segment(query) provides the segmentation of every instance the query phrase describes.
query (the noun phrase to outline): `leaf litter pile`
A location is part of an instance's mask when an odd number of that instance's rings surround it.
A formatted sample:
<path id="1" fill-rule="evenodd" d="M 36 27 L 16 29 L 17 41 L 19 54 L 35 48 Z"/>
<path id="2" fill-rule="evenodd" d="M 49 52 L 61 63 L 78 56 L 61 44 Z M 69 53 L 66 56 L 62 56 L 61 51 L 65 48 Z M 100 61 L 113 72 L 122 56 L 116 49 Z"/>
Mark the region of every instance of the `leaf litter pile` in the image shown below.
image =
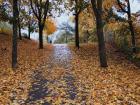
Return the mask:
<path id="1" fill-rule="evenodd" d="M 11 38 L 0 35 L 0 97 L 0 105 L 140 105 L 140 68 L 137 67 L 129 61 L 125 59 L 125 56 L 110 46 L 107 46 L 107 53 L 108 63 L 109 67 L 105 69 L 99 67 L 98 50 L 97 45 L 95 44 L 81 45 L 81 47 L 78 51 L 74 46 L 60 45 L 45 45 L 43 50 L 38 50 L 38 45 L 35 41 L 24 39 L 18 43 L 18 68 L 13 71 L 11 68 Z"/>

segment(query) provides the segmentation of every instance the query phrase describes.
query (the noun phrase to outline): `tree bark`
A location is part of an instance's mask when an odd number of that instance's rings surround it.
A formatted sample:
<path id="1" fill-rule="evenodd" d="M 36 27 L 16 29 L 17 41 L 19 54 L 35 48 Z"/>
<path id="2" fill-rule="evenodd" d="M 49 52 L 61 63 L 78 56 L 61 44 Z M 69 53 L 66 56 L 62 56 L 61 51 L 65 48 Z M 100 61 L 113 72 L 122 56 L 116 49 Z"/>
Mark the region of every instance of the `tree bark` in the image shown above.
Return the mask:
<path id="1" fill-rule="evenodd" d="M 20 21 L 20 17 L 18 15 L 18 29 L 19 39 L 22 40 L 21 31 L 21 26 Z"/>
<path id="2" fill-rule="evenodd" d="M 103 26 L 101 16 L 99 13 L 96 19 L 97 35 L 98 37 L 98 42 L 99 54 L 101 67 L 107 67 L 108 66 L 107 63 L 106 55 L 105 44 L 103 30 Z"/>
<path id="3" fill-rule="evenodd" d="M 131 33 L 131 35 L 132 39 L 131 37 L 132 41 L 132 52 L 135 53 L 136 53 L 136 46 L 135 37 L 134 28 L 131 20 L 129 20 L 129 26 Z"/>
<path id="4" fill-rule="evenodd" d="M 30 22 L 29 20 L 28 27 L 28 39 L 30 39 Z"/>
<path id="5" fill-rule="evenodd" d="M 79 41 L 79 15 L 77 13 L 75 16 L 75 44 L 78 49 L 80 48 Z"/>
<path id="6" fill-rule="evenodd" d="M 92 1 L 92 6 L 96 19 L 96 27 L 97 31 L 98 43 L 99 53 L 100 63 L 101 67 L 108 67 L 107 63 L 106 52 L 105 44 L 104 37 L 103 29 L 102 14 L 102 2 L 104 1 L 100 0 L 92 0 L 91 3 Z"/>
<path id="7" fill-rule="evenodd" d="M 21 31 L 20 16 L 20 9 L 21 11 L 20 6 L 20 2 L 21 4 L 20 0 L 18 2 L 18 29 L 19 39 L 22 40 Z"/>
<path id="8" fill-rule="evenodd" d="M 12 44 L 12 68 L 16 68 L 17 64 L 17 36 L 18 32 L 17 34 L 18 28 L 18 22 L 17 24 L 18 20 L 18 9 L 17 0 L 13 0 L 13 31 Z"/>
<path id="9" fill-rule="evenodd" d="M 128 14 L 127 12 L 128 16 L 128 20 L 129 26 L 131 33 L 131 35 L 132 39 L 131 37 L 132 41 L 132 49 L 133 53 L 136 53 L 136 47 L 135 34 L 132 20 L 131 13 L 131 9 L 129 0 L 128 1 Z"/>
<path id="10" fill-rule="evenodd" d="M 43 26 L 39 21 L 39 49 L 43 49 Z"/>

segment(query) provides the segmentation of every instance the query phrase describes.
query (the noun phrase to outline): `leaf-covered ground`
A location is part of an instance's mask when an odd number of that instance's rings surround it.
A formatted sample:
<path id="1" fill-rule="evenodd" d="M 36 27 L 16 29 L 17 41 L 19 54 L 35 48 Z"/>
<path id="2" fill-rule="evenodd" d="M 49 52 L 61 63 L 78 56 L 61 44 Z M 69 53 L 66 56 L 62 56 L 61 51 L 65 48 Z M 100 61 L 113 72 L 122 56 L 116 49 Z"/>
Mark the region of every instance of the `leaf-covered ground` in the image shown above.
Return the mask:
<path id="1" fill-rule="evenodd" d="M 129 61 L 125 59 L 124 55 L 113 48 L 107 45 L 108 63 L 109 67 L 105 69 L 99 67 L 98 56 L 98 49 L 96 44 L 81 45 L 81 47 L 78 51 L 74 46 L 60 45 L 45 45 L 44 50 L 39 50 L 36 42 L 25 39 L 19 42 L 18 47 L 18 68 L 14 70 L 10 69 L 11 63 L 11 44 L 9 40 L 11 38 L 0 36 L 0 97 L 0 105 L 140 105 L 140 68 L 137 67 Z"/>

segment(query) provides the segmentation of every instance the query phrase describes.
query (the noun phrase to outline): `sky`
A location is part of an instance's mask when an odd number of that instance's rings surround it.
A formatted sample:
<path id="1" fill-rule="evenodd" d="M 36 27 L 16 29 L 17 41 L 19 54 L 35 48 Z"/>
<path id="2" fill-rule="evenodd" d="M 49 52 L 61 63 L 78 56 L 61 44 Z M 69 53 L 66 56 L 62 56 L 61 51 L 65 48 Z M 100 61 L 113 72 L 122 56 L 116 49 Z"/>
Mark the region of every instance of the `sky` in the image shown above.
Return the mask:
<path id="1" fill-rule="evenodd" d="M 130 0 L 131 7 L 131 11 L 134 13 L 140 10 L 140 2 L 139 4 L 137 0 Z"/>

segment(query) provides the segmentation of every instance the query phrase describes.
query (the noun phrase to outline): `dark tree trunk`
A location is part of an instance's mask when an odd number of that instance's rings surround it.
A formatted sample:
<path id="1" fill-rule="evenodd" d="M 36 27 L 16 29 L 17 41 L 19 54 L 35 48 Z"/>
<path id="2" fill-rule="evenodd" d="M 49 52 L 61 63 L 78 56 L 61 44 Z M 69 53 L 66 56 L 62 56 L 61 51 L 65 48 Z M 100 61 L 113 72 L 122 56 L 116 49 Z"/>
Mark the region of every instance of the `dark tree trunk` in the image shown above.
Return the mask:
<path id="1" fill-rule="evenodd" d="M 21 11 L 20 6 L 20 2 L 21 4 L 20 0 L 18 2 L 18 29 L 19 39 L 22 40 L 21 31 L 20 16 L 20 9 Z"/>
<path id="2" fill-rule="evenodd" d="M 105 44 L 103 30 L 103 25 L 102 21 L 101 16 L 99 13 L 96 19 L 96 23 L 97 31 L 98 40 L 99 54 L 101 67 L 107 67 L 107 62 L 106 55 Z"/>
<path id="3" fill-rule="evenodd" d="M 100 63 L 101 67 L 108 67 L 107 63 L 106 52 L 105 44 L 103 30 L 102 14 L 102 0 L 92 0 L 91 3 L 92 1 L 92 6 L 96 19 L 96 27 L 97 31 L 98 43 L 99 53 Z"/>
<path id="4" fill-rule="evenodd" d="M 13 33 L 12 44 L 13 42 L 12 47 L 12 68 L 15 68 L 17 65 L 17 36 L 18 32 L 17 34 L 18 28 L 18 22 L 17 24 L 18 20 L 18 9 L 17 0 L 13 0 Z"/>
<path id="5" fill-rule="evenodd" d="M 30 39 L 30 22 L 29 20 L 28 29 L 28 39 Z"/>
<path id="6" fill-rule="evenodd" d="M 131 38 L 132 36 L 131 40 L 132 38 L 132 49 L 133 53 L 136 53 L 136 46 L 135 37 L 134 28 L 131 20 L 129 20 L 129 25 L 131 33 Z"/>
<path id="7" fill-rule="evenodd" d="M 43 49 L 43 26 L 39 21 L 39 49 Z"/>
<path id="8" fill-rule="evenodd" d="M 21 26 L 20 21 L 20 17 L 18 15 L 18 29 L 19 39 L 22 40 L 21 31 Z"/>
<path id="9" fill-rule="evenodd" d="M 75 44 L 78 49 L 80 48 L 79 41 L 79 15 L 77 13 L 75 16 Z"/>
<path id="10" fill-rule="evenodd" d="M 47 43 L 49 43 L 49 39 L 47 35 L 46 39 L 47 37 Z"/>
<path id="11" fill-rule="evenodd" d="M 128 1 L 128 19 L 129 27 L 131 32 L 132 42 L 132 49 L 133 53 L 136 53 L 136 48 L 135 35 L 133 24 L 131 15 L 131 11 L 130 4 L 129 0 Z"/>
<path id="12" fill-rule="evenodd" d="M 131 37 L 132 42 L 131 40 L 132 46 L 132 52 L 135 53 L 136 53 L 136 45 L 135 34 L 132 20 L 131 14 L 131 10 L 130 1 L 129 0 L 125 1 L 127 2 L 127 8 L 128 10 L 125 9 L 126 7 L 123 7 L 121 1 L 122 0 L 117 0 L 118 4 L 122 11 L 128 15 L 128 21 L 131 34 L 132 39 Z"/>

